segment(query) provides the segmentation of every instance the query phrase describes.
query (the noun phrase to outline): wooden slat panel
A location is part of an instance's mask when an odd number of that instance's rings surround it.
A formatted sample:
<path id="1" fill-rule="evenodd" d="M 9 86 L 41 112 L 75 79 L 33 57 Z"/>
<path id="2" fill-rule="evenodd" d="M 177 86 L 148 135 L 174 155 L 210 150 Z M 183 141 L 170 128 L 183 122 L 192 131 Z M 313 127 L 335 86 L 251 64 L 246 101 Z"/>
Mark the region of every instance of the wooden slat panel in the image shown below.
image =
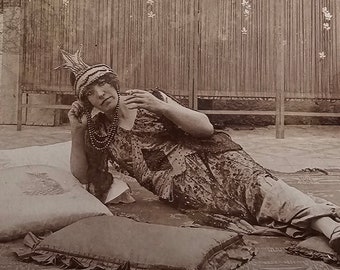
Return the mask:
<path id="1" fill-rule="evenodd" d="M 69 73 L 61 70 L 55 72 L 53 68 L 61 64 L 62 60 L 58 50 L 58 45 L 67 50 L 74 52 L 82 43 L 84 58 L 90 64 L 102 62 L 113 66 L 120 76 L 122 88 L 149 88 L 157 86 L 168 90 L 174 95 L 188 95 L 194 85 L 198 90 L 198 94 L 204 96 L 274 97 L 277 89 L 277 66 L 278 61 L 276 32 L 282 28 L 284 33 L 284 66 L 285 96 L 295 98 L 340 98 L 340 21 L 335 14 L 340 14 L 340 2 L 336 0 L 282 0 L 285 8 L 277 9 L 278 1 L 271 0 L 249 1 L 251 5 L 250 16 L 245 18 L 240 0 L 167 0 L 155 1 L 152 6 L 144 0 L 36 0 L 25 3 L 26 27 L 21 84 L 35 87 L 46 86 L 53 91 L 63 91 L 69 87 Z M 323 29 L 322 7 L 327 7 L 333 16 L 331 23 L 331 30 L 327 31 Z M 323 50 L 327 55 L 323 61 L 318 56 Z M 199 15 L 199 32 L 196 36 L 197 19 Z M 246 35 L 241 34 L 242 26 L 248 30 Z M 283 23 L 278 20 L 282 11 L 284 15 Z M 147 15 L 151 11 L 156 15 L 152 19 Z"/>
<path id="2" fill-rule="evenodd" d="M 213 95 L 226 96 L 258 96 L 258 92 L 265 96 L 275 96 L 276 47 L 274 41 L 275 32 L 280 25 L 277 19 L 276 10 L 276 2 L 270 0 L 254 1 L 250 1 L 251 7 L 249 16 L 244 15 L 245 8 L 241 5 L 241 1 L 231 0 L 232 1 L 214 0 L 202 0 L 201 19 L 201 44 L 200 58 L 201 62 L 200 69 L 199 94 L 206 95 L 210 90 Z M 242 34 L 243 27 L 247 30 L 247 34 Z"/>
<path id="3" fill-rule="evenodd" d="M 340 98 L 339 75 L 339 57 L 337 53 L 340 48 L 339 38 L 340 30 L 339 22 L 334 15 L 339 14 L 339 1 L 333 0 L 284 0 L 284 9 L 278 9 L 279 1 L 266 0 L 256 1 L 249 1 L 252 7 L 248 19 L 244 16 L 241 1 L 202 0 L 201 18 L 201 35 L 200 68 L 199 94 L 217 96 L 261 96 L 271 97 L 275 96 L 276 74 L 278 60 L 277 45 L 274 41 L 276 33 L 282 27 L 285 33 L 282 40 L 285 44 L 285 89 L 286 97 L 309 98 Z M 324 30 L 322 25 L 325 21 L 322 12 L 322 7 L 327 7 L 333 16 L 330 31 Z M 319 54 L 323 50 L 328 56 L 323 60 L 319 59 Z M 241 35 L 242 26 L 248 29 L 247 35 Z M 282 22 L 278 21 L 280 13 L 285 14 Z"/>
<path id="4" fill-rule="evenodd" d="M 339 78 L 339 56 L 337 52 L 340 48 L 339 38 L 340 32 L 340 25 L 336 15 L 339 14 L 339 8 L 340 2 L 335 0 L 301 0 L 297 1 L 291 0 L 287 1 L 285 9 L 287 13 L 286 22 L 286 40 L 287 44 L 286 51 L 286 66 L 285 70 L 286 78 L 286 95 L 292 97 L 299 97 L 336 98 L 340 98 L 340 89 L 338 84 Z M 322 10 L 325 6 L 333 16 L 330 22 L 331 30 L 328 31 L 323 28 L 324 18 Z M 320 52 L 326 52 L 326 58 L 322 60 L 319 56 Z"/>
<path id="5" fill-rule="evenodd" d="M 174 94 L 188 95 L 191 86 L 192 74 L 192 51 L 194 38 L 192 34 L 194 19 L 194 1 L 178 0 L 171 0 L 155 1 L 153 5 L 149 5 L 143 0 L 131 0 L 127 1 L 113 0 L 75 0 L 67 2 L 60 0 L 39 0 L 28 2 L 27 7 L 29 29 L 27 31 L 27 41 L 23 45 L 27 48 L 24 66 L 22 85 L 38 86 L 45 85 L 51 90 L 60 91 L 67 88 L 69 81 L 68 71 L 54 71 L 53 68 L 62 64 L 62 59 L 58 52 L 58 44 L 67 51 L 75 52 L 83 43 L 83 53 L 85 61 L 91 64 L 102 62 L 113 66 L 119 75 L 122 88 L 147 88 L 158 87 L 168 89 Z M 152 18 L 147 15 L 151 11 L 156 15 Z"/>

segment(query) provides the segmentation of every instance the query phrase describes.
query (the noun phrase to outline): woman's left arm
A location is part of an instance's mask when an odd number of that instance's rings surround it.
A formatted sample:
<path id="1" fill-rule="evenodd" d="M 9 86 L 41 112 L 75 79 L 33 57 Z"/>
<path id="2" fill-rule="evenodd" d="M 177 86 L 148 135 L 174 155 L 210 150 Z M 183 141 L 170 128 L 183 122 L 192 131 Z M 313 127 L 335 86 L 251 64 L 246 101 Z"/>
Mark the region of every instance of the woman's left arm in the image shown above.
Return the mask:
<path id="1" fill-rule="evenodd" d="M 128 91 L 129 95 L 124 101 L 127 107 L 131 109 L 140 108 L 146 109 L 155 113 L 159 115 L 162 115 L 171 121 L 184 131 L 196 137 L 207 137 L 213 135 L 214 129 L 208 117 L 204 114 L 200 112 L 192 110 L 181 105 L 168 96 L 164 93 L 160 91 L 163 97 L 163 100 L 161 100 L 149 92 L 144 90 L 133 89 Z"/>

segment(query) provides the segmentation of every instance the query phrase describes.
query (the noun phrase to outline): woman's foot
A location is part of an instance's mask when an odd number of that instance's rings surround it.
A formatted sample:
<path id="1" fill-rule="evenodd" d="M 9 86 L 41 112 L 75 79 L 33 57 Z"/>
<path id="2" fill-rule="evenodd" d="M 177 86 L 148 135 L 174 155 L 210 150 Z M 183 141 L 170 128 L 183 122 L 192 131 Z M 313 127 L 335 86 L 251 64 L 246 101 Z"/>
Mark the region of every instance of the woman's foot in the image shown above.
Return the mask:
<path id="1" fill-rule="evenodd" d="M 330 237 L 330 239 L 329 244 L 331 248 L 339 254 L 340 254 L 340 226 L 339 226 L 335 228 Z"/>

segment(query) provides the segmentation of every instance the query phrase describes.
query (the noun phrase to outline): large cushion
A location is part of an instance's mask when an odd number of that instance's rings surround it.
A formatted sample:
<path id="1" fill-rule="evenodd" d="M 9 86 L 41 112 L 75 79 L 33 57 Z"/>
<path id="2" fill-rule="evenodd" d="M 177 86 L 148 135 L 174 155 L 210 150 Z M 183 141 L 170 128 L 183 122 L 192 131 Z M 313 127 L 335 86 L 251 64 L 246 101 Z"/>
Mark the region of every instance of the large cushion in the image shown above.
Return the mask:
<path id="1" fill-rule="evenodd" d="M 95 266 L 114 268 L 124 263 L 129 262 L 133 268 L 172 269 L 209 269 L 214 267 L 208 263 L 209 259 L 221 251 L 225 252 L 219 255 L 218 261 L 224 263 L 226 269 L 235 269 L 227 266 L 228 259 L 230 265 L 240 265 L 253 257 L 252 251 L 241 244 L 241 237 L 237 234 L 221 230 L 200 228 L 187 228 L 137 222 L 127 218 L 114 216 L 110 217 L 101 216 L 83 219 L 52 234 L 39 243 L 30 257 L 45 264 L 52 262 L 63 261 L 63 267 L 69 267 L 72 262 L 79 262 L 78 267 L 87 267 L 91 269 Z"/>
<path id="2" fill-rule="evenodd" d="M 27 166 L 12 167 L 0 170 L 0 241 L 8 241 L 25 235 L 29 232 L 40 233 L 47 231 L 55 231 L 76 221 L 82 218 L 99 215 L 112 215 L 110 211 L 97 199 L 85 190 L 78 181 L 74 178 L 70 172 L 55 167 L 42 165 L 31 165 Z"/>
<path id="3" fill-rule="evenodd" d="M 70 171 L 70 161 L 71 145 L 71 141 L 67 142 L 48 145 L 38 146 L 34 146 L 12 149 L 4 150 L 0 150 L 0 169 L 19 166 L 32 165 L 47 165 L 56 167 L 61 168 L 67 171 Z"/>
<path id="4" fill-rule="evenodd" d="M 71 141 L 67 142 L 41 146 L 33 146 L 7 150 L 0 150 L 0 169 L 20 166 L 33 165 L 46 165 L 60 168 L 70 172 L 70 163 Z M 105 201 L 105 203 L 130 203 L 134 201 L 130 193 L 129 188 L 125 181 L 132 179 L 122 173 L 112 172 L 114 179 L 114 181 L 109 191 L 108 197 Z"/>

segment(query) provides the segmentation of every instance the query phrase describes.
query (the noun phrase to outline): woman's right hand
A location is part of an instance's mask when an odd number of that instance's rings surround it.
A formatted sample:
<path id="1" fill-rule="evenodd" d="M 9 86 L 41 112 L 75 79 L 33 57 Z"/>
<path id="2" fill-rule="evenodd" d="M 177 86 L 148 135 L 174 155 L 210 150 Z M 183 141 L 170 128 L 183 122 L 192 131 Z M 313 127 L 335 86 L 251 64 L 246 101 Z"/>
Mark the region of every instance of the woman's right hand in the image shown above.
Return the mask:
<path id="1" fill-rule="evenodd" d="M 86 116 L 84 112 L 85 110 L 84 106 L 82 102 L 77 100 L 72 103 L 71 108 L 68 113 L 68 117 L 70 122 L 71 128 L 72 129 L 76 130 L 77 129 L 81 129 L 85 130 L 87 126 L 87 120 Z"/>

